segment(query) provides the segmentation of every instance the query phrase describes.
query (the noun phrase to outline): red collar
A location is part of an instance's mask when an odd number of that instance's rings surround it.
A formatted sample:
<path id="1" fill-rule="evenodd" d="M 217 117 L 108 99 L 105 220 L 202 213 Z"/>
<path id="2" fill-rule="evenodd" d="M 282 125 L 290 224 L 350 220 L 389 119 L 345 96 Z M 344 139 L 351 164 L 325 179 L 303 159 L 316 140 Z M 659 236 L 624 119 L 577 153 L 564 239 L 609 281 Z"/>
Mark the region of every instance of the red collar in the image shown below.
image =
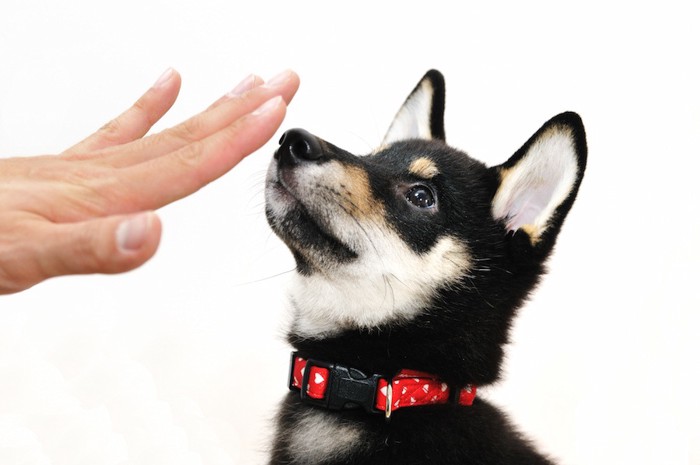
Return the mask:
<path id="1" fill-rule="evenodd" d="M 372 413 L 384 413 L 386 418 L 390 418 L 392 412 L 400 408 L 406 407 L 442 404 L 451 402 L 466 406 L 471 406 L 476 395 L 476 386 L 468 385 L 460 389 L 453 389 L 434 375 L 412 370 L 402 370 L 395 376 L 389 380 L 381 375 L 374 374 L 369 376 L 354 368 L 312 359 L 303 359 L 293 352 L 290 365 L 289 389 L 300 392 L 301 399 L 305 402 L 335 410 L 360 407 Z"/>

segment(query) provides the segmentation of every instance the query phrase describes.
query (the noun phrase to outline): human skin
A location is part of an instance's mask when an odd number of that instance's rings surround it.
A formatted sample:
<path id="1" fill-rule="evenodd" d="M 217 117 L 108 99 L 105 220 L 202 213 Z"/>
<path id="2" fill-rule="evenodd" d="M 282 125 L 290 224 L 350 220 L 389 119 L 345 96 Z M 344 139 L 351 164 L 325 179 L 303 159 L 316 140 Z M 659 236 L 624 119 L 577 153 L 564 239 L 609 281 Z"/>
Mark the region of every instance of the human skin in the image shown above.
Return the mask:
<path id="1" fill-rule="evenodd" d="M 298 89 L 300 78 L 292 71 L 285 71 L 266 82 L 252 74 L 202 112 L 173 127 L 151 135 L 146 135 L 151 128 L 174 104 L 181 86 L 181 76 L 170 68 L 129 109 L 88 137 L 60 154 L 26 157 L 0 158 L 0 295 L 22 291 L 46 279 L 60 275 L 98 273 L 120 273 L 140 266 L 153 256 L 160 242 L 161 224 L 155 210 L 193 193 L 226 173 L 245 157 L 265 144 L 279 127 L 286 113 L 286 107 Z"/>

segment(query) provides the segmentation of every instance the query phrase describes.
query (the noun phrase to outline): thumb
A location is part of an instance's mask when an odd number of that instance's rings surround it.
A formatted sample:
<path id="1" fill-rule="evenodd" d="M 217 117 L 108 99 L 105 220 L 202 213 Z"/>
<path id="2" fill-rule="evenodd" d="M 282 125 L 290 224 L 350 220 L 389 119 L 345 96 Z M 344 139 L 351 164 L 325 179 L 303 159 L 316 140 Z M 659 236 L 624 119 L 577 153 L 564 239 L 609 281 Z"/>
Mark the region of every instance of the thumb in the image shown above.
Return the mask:
<path id="1" fill-rule="evenodd" d="M 48 249 L 45 254 L 44 271 L 50 276 L 73 274 L 104 273 L 118 273 L 131 270 L 143 264 L 154 255 L 160 241 L 161 231 L 161 222 L 154 212 L 143 212 L 132 215 L 120 215 L 88 220 L 83 222 L 58 225 L 60 231 L 55 231 L 46 242 Z"/>

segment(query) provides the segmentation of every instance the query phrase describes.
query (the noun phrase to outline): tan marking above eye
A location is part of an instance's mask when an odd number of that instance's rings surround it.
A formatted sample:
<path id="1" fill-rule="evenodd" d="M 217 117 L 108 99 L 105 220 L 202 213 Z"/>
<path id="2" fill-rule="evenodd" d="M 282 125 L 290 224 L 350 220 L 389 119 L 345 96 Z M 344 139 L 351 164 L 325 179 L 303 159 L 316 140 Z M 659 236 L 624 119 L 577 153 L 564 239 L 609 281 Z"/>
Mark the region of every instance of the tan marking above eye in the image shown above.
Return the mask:
<path id="1" fill-rule="evenodd" d="M 438 168 L 433 161 L 425 157 L 421 157 L 413 161 L 409 167 L 409 172 L 421 178 L 426 179 L 430 179 L 436 176 L 439 172 Z"/>

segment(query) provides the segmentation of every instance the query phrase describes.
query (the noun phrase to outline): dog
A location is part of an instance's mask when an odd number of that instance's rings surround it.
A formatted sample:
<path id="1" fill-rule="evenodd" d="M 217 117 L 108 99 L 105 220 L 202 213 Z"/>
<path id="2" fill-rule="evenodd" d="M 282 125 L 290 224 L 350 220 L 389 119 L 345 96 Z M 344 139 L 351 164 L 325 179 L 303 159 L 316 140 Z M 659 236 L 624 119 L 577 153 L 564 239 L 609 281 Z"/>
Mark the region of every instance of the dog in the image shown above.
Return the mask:
<path id="1" fill-rule="evenodd" d="M 379 149 L 366 156 L 355 156 L 300 128 L 285 132 L 269 166 L 265 190 L 267 222 L 292 253 L 297 266 L 288 292 L 293 317 L 287 338 L 294 350 L 291 356 L 288 393 L 276 419 L 276 431 L 270 453 L 270 464 L 552 464 L 551 459 L 536 450 L 499 409 L 476 395 L 477 389 L 497 381 L 513 316 L 537 284 L 583 178 L 587 156 L 586 137 L 580 116 L 569 111 L 549 119 L 507 162 L 491 168 L 445 143 L 444 119 L 445 85 L 442 73 L 430 69 L 411 92 L 394 119 Z"/>

